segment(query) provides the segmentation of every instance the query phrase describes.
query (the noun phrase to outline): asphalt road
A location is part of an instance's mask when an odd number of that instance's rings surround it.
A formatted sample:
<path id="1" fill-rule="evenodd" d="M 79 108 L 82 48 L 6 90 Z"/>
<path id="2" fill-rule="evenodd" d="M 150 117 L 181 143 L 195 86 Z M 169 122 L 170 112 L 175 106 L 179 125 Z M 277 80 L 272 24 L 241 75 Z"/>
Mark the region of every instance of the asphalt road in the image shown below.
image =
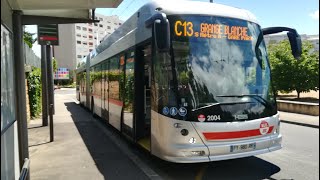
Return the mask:
<path id="1" fill-rule="evenodd" d="M 284 123 L 281 123 L 281 132 L 283 136 L 283 148 L 277 151 L 261 155 L 246 158 L 207 163 L 185 164 L 179 164 L 166 162 L 148 154 L 148 153 L 135 146 L 128 146 L 130 147 L 129 151 L 134 153 L 140 160 L 159 175 L 162 179 L 181 179 L 185 180 L 192 179 L 209 179 L 225 180 L 223 179 L 252 180 L 264 179 L 277 180 L 319 180 L 319 129 Z M 57 90 L 56 93 L 67 95 L 71 99 L 75 100 L 74 90 Z M 112 131 L 109 127 L 104 126 L 105 130 Z"/>

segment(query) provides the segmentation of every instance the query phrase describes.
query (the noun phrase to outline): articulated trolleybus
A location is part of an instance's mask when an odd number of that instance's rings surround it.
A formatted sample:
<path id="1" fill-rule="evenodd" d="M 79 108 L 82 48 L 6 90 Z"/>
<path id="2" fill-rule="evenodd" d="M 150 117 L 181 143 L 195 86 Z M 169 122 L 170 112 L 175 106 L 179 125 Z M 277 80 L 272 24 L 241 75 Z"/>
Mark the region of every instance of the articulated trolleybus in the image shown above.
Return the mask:
<path id="1" fill-rule="evenodd" d="M 188 1 L 174 1 L 169 3 L 151 2 L 143 6 L 113 33 L 102 41 L 100 45 L 87 56 L 85 64 L 77 70 L 77 97 L 81 104 L 133 141 L 150 151 L 154 155 L 167 161 L 183 163 L 214 161 L 252 156 L 281 149 L 281 140 L 279 115 L 277 109 L 275 96 L 271 82 L 270 67 L 264 42 L 263 35 L 286 31 L 290 41 L 293 55 L 298 58 L 301 53 L 301 42 L 300 37 L 294 29 L 283 27 L 273 27 L 261 29 L 253 15 L 245 10 L 212 3 Z"/>

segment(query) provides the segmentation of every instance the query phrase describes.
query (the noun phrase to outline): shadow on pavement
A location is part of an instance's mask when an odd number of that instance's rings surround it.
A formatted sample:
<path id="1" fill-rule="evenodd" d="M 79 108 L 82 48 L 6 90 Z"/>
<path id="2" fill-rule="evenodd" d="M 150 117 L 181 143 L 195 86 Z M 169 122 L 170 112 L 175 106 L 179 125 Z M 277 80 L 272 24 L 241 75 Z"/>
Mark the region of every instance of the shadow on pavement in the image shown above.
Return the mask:
<path id="1" fill-rule="evenodd" d="M 28 127 L 28 129 L 35 129 L 45 127 L 41 125 L 41 126 Z"/>
<path id="2" fill-rule="evenodd" d="M 231 160 L 227 160 L 214 162 L 202 163 L 188 164 L 184 164 L 172 163 L 164 161 L 156 157 L 149 156 L 145 161 L 147 163 L 164 179 L 185 180 L 201 180 L 210 180 L 214 179 L 221 180 L 255 180 L 268 179 L 273 180 L 271 176 L 281 171 L 281 170 L 278 166 L 274 164 L 254 156 L 250 157 Z M 146 155 L 140 155 L 140 159 L 148 156 Z"/>
<path id="3" fill-rule="evenodd" d="M 278 166 L 262 159 L 254 156 L 246 158 L 205 163 L 185 164 L 173 163 L 164 161 L 133 145 L 128 142 L 128 148 L 146 164 L 164 179 L 180 180 L 201 180 L 199 179 L 208 180 L 212 179 L 225 180 L 231 179 L 244 180 L 250 180 L 269 179 L 274 180 L 270 177 L 281 170 Z M 149 179 L 136 166 L 131 160 L 124 155 L 121 151 L 92 121 L 91 113 L 85 110 L 73 102 L 64 103 L 71 113 L 72 118 L 81 136 L 97 166 L 100 172 L 104 175 L 105 179 Z M 121 136 L 113 128 L 106 126 L 107 129 L 117 136 Z M 126 139 L 123 136 L 122 139 Z"/>
<path id="4" fill-rule="evenodd" d="M 49 140 L 48 142 L 44 142 L 32 145 L 29 145 L 29 148 L 32 147 L 46 144 L 51 143 Z"/>
<path id="5" fill-rule="evenodd" d="M 138 180 L 148 179 L 146 175 L 118 148 L 112 141 L 109 137 L 106 136 L 100 128 L 96 126 L 90 113 L 82 108 L 78 105 L 73 102 L 64 103 L 67 109 L 71 114 L 71 116 L 89 152 L 101 174 L 103 175 L 105 179 L 140 179 Z"/>

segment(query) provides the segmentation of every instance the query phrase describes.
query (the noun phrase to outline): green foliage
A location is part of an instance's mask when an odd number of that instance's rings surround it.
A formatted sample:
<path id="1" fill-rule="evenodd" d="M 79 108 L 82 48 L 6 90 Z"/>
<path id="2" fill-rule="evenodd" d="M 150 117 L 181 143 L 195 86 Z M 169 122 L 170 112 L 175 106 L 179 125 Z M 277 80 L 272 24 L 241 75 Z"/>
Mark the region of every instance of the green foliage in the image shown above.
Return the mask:
<path id="1" fill-rule="evenodd" d="M 90 79 L 91 85 L 96 81 L 100 81 L 102 79 L 103 75 L 103 73 L 101 72 L 90 72 Z"/>
<path id="2" fill-rule="evenodd" d="M 308 92 L 312 90 L 319 90 L 319 54 L 310 51 L 313 49 L 312 45 L 308 42 L 303 42 L 302 49 L 302 57 L 298 60 L 294 59 L 291 53 L 290 43 L 287 41 L 282 41 L 277 44 L 273 44 L 269 45 L 268 49 L 268 53 L 270 61 L 272 72 L 272 76 L 273 82 L 276 92 L 280 91 L 281 92 L 288 93 L 295 90 L 298 94 L 298 99 L 301 92 Z"/>
<path id="3" fill-rule="evenodd" d="M 30 112 L 32 118 L 37 117 L 40 115 L 42 109 L 41 100 L 41 72 L 40 68 L 35 68 L 33 67 L 31 72 L 27 75 L 28 91 L 29 98 Z"/>
<path id="4" fill-rule="evenodd" d="M 52 65 L 54 74 L 56 71 L 57 73 L 58 66 L 57 61 L 54 57 L 52 60 Z"/>
<path id="5" fill-rule="evenodd" d="M 124 92 L 120 93 L 123 94 L 125 98 L 125 104 L 124 102 L 125 107 L 125 111 L 126 110 L 129 112 L 133 112 L 133 108 L 134 94 L 134 77 L 133 73 L 131 74 L 127 74 L 126 77 L 124 87 L 125 85 L 125 90 L 123 87 L 122 90 Z"/>
<path id="6" fill-rule="evenodd" d="M 187 85 L 189 81 L 188 72 L 186 71 L 182 71 L 179 76 L 179 82 L 184 85 Z"/>
<path id="7" fill-rule="evenodd" d="M 106 73 L 107 72 L 103 72 L 99 71 L 101 72 L 90 72 L 90 78 L 91 86 L 95 81 L 99 81 L 104 77 L 108 79 L 110 80 L 108 81 L 119 81 L 120 77 L 124 75 L 123 73 L 121 74 L 118 72 L 111 72 L 113 71 Z M 85 76 L 85 72 L 84 74 L 79 76 L 80 80 L 87 78 Z"/>
<path id="8" fill-rule="evenodd" d="M 34 36 L 33 35 L 36 33 L 30 33 L 25 31 L 23 36 L 24 42 L 30 47 L 28 48 L 32 48 L 33 44 L 35 43 L 37 39 L 32 37 Z"/>
<path id="9" fill-rule="evenodd" d="M 125 110 L 131 112 L 133 111 L 134 90 L 134 75 L 133 73 L 129 73 L 125 75 L 123 72 L 121 74 L 119 71 L 115 71 L 105 72 L 97 71 L 99 72 L 90 72 L 90 80 L 91 86 L 92 86 L 94 82 L 98 82 L 105 78 L 109 80 L 109 82 L 114 81 L 118 81 L 119 83 L 119 95 L 120 100 L 121 100 L 125 101 L 124 106 L 125 104 Z M 86 79 L 85 74 L 86 73 L 81 73 L 77 75 L 77 82 L 79 79 L 79 82 Z"/>

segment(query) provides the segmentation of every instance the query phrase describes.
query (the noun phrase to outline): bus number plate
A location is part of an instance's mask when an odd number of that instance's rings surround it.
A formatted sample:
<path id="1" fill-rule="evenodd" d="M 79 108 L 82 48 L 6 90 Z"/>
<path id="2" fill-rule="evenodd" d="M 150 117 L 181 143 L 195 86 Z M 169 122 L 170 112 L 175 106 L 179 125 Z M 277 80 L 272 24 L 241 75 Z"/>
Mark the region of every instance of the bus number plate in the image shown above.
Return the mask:
<path id="1" fill-rule="evenodd" d="M 251 143 L 249 144 L 235 145 L 231 145 L 230 148 L 230 152 L 234 152 L 247 150 L 251 149 L 252 150 L 256 148 L 256 143 Z"/>

